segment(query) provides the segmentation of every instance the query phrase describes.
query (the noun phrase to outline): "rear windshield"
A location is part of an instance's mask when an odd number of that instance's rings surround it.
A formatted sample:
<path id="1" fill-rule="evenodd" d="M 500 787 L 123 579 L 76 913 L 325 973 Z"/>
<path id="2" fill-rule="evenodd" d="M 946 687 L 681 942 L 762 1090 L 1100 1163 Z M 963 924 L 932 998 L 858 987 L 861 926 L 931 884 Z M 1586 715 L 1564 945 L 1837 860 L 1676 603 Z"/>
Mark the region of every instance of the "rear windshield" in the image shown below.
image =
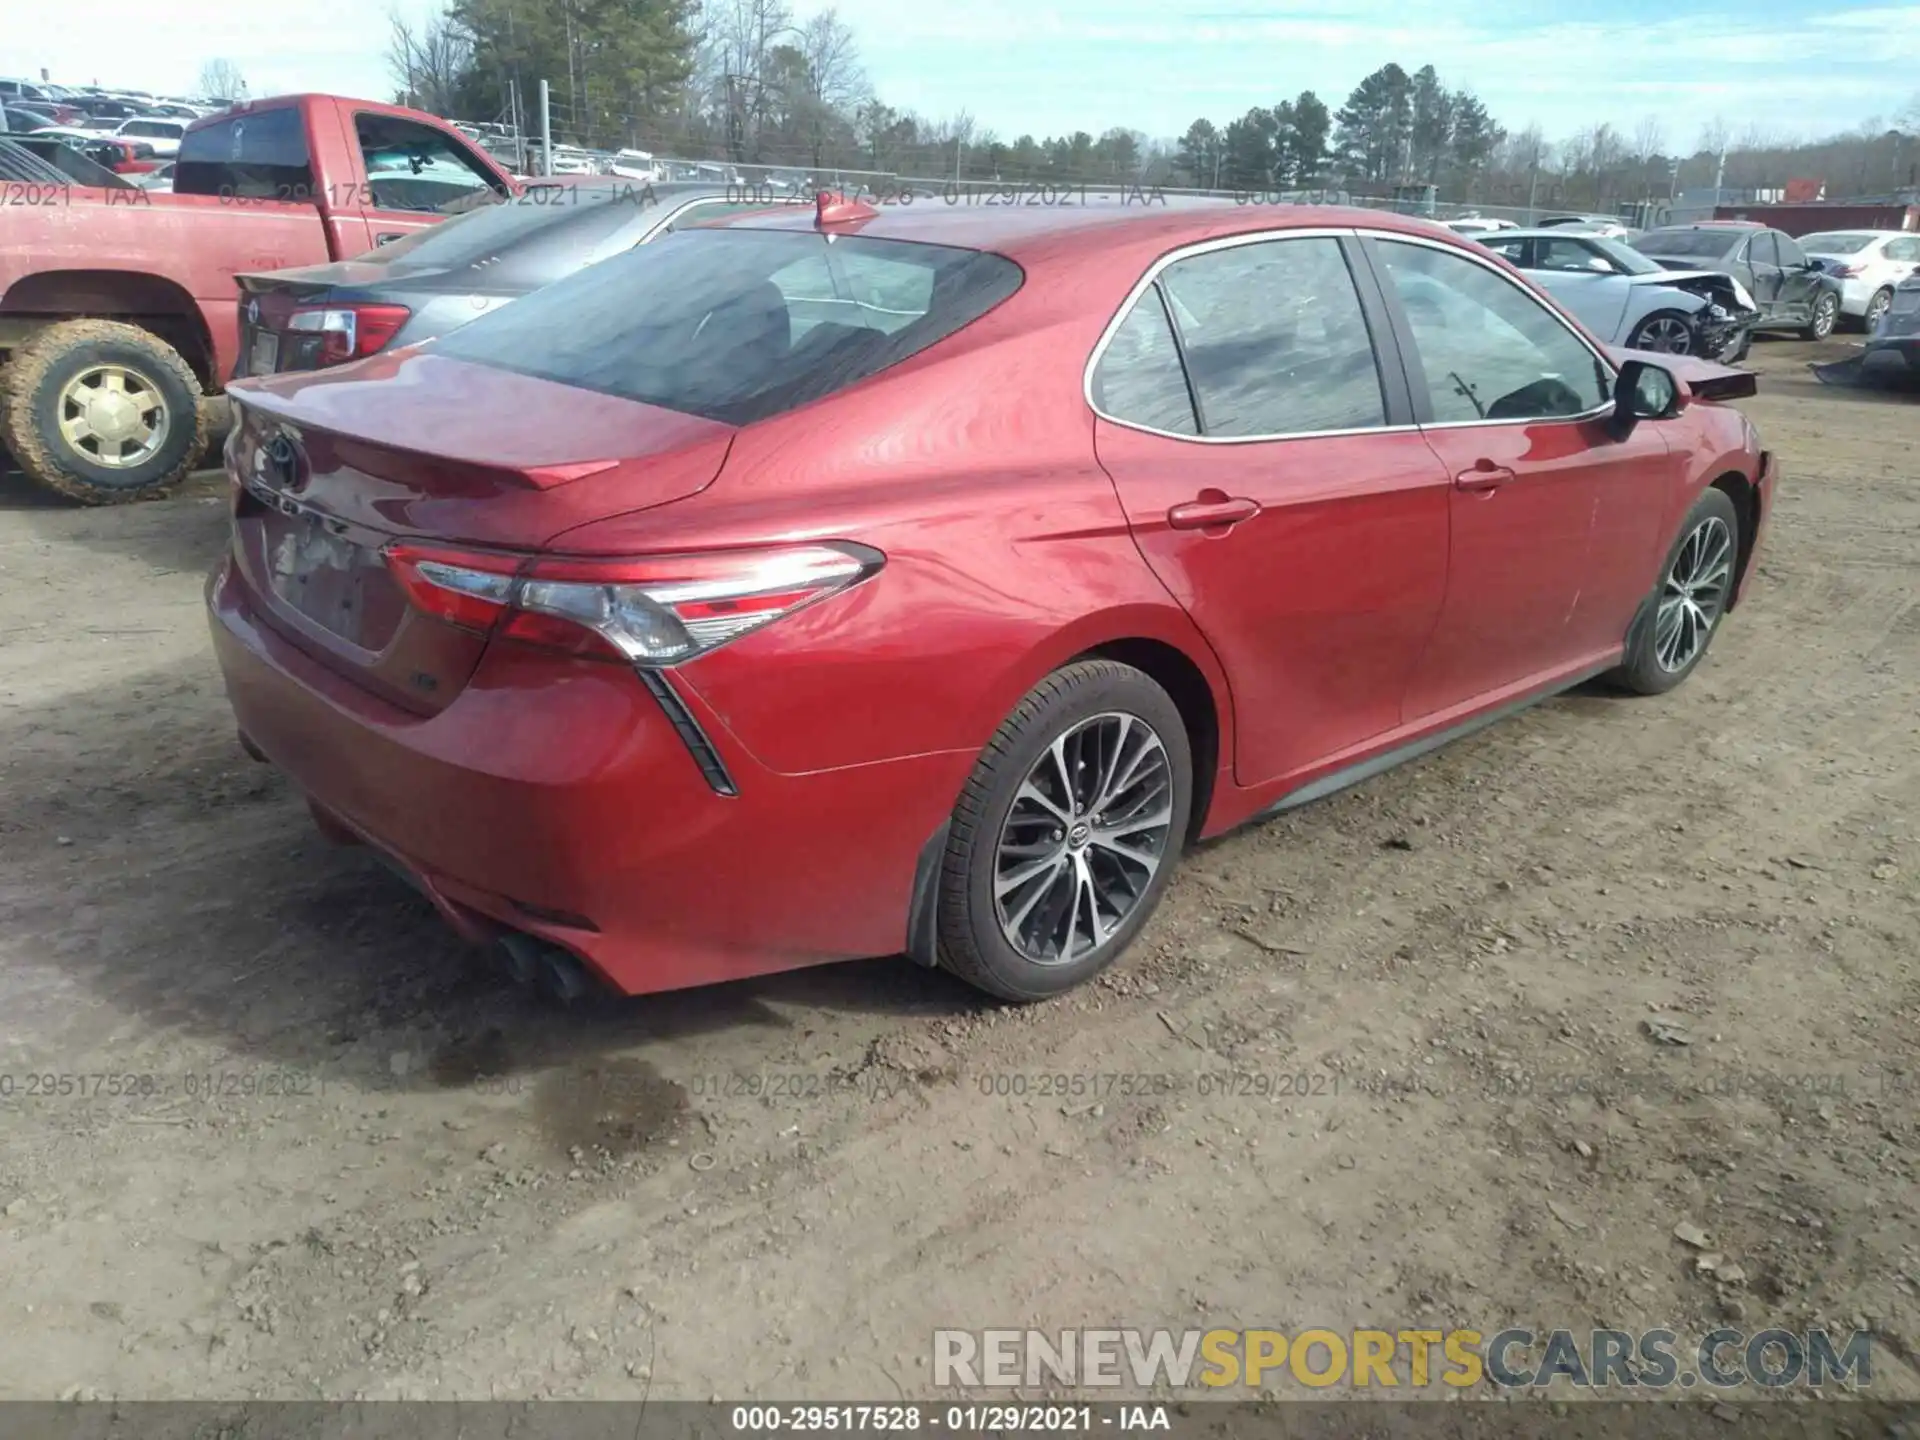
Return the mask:
<path id="1" fill-rule="evenodd" d="M 907 359 L 980 317 L 1019 289 L 1024 275 L 1012 261 L 980 251 L 808 231 L 694 228 L 616 256 L 464 326 L 436 343 L 438 353 L 734 424 L 748 424 L 832 393 Z"/>
<path id="2" fill-rule="evenodd" d="M 245 112 L 184 134 L 178 154 L 174 193 L 297 201 L 311 200 L 314 189 L 303 113 L 298 107 L 289 106 Z"/>
<path id="3" fill-rule="evenodd" d="M 1854 254 L 1865 248 L 1879 237 L 1870 233 L 1844 232 L 1823 232 L 1804 236 L 1799 242 L 1804 252 L 1820 254 Z"/>
<path id="4" fill-rule="evenodd" d="M 484 266 L 485 288 L 516 289 L 564 276 L 588 262 L 602 245 L 618 241 L 623 231 L 631 231 L 636 242 L 660 207 L 646 186 L 624 184 L 616 186 L 533 186 L 523 195 L 503 201 L 487 189 L 460 203 L 466 211 L 355 258 L 361 263 L 386 265 L 396 277 L 432 272 L 466 271 Z"/>
<path id="5" fill-rule="evenodd" d="M 1717 258 L 1732 250 L 1744 232 L 1716 230 L 1680 229 L 1647 232 L 1630 243 L 1643 253 L 1655 255 Z"/>

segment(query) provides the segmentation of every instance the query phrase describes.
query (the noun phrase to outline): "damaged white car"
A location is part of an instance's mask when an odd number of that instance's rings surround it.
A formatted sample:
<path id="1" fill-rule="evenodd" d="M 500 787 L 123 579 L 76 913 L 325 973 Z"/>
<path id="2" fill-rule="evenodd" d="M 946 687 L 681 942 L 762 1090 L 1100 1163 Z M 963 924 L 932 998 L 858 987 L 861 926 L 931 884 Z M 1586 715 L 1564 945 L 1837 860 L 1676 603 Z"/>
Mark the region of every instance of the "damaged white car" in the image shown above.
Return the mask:
<path id="1" fill-rule="evenodd" d="M 1669 270 L 1617 239 L 1558 228 L 1504 231 L 1474 238 L 1524 271 L 1603 341 L 1629 349 L 1699 357 L 1724 362 L 1744 358 L 1760 315 L 1752 296 L 1738 280 L 1721 272 Z"/>

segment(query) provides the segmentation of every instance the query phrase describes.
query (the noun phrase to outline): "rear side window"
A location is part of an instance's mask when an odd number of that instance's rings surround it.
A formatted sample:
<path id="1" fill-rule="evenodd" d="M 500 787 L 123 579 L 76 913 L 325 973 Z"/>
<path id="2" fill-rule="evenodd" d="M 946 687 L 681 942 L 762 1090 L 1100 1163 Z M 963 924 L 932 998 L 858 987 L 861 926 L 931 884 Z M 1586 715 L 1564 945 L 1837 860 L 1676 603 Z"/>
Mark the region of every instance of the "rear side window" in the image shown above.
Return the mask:
<path id="1" fill-rule="evenodd" d="M 1015 292 L 1024 278 L 1018 266 L 1003 257 L 973 250 L 808 231 L 692 228 L 615 256 L 457 330 L 436 343 L 440 354 L 736 424 L 748 424 L 823 397 L 899 363 L 969 324 Z"/>
<path id="2" fill-rule="evenodd" d="M 1302 237 L 1231 246 L 1174 262 L 1159 278 L 1183 349 L 1204 434 L 1211 437 L 1259 437 L 1372 428 L 1385 424 L 1384 400 L 1371 339 L 1339 242 L 1331 237 Z"/>
<path id="3" fill-rule="evenodd" d="M 1684 230 L 1659 230 L 1646 233 L 1631 242 L 1634 247 L 1646 254 L 1709 259 L 1721 258 L 1734 248 L 1734 237 L 1725 230 L 1688 229 Z"/>
<path id="4" fill-rule="evenodd" d="M 302 111 L 292 106 L 240 113 L 182 136 L 174 182 L 174 193 L 298 201 L 312 199 L 314 184 Z"/>
<path id="5" fill-rule="evenodd" d="M 1772 237 L 1777 248 L 1777 263 L 1787 267 L 1800 267 L 1805 265 L 1807 257 L 1799 245 L 1792 238 L 1776 231 Z"/>
<path id="6" fill-rule="evenodd" d="M 1092 395 L 1096 408 L 1115 419 L 1144 428 L 1180 435 L 1198 435 L 1198 427 L 1188 386 L 1160 288 L 1156 283 L 1139 298 L 1108 342 L 1093 376 Z"/>

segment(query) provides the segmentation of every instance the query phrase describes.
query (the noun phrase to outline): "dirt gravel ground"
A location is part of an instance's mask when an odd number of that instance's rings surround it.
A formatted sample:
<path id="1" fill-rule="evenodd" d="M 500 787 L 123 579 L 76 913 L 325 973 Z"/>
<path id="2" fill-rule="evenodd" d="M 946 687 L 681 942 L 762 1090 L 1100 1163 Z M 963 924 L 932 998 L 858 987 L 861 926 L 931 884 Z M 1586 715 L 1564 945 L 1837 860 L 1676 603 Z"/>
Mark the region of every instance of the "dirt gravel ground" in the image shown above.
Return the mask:
<path id="1" fill-rule="evenodd" d="M 1763 394 L 1748 406 L 1786 475 L 1756 585 L 1691 683 L 1658 701 L 1578 691 L 1360 788 L 1192 854 L 1132 963 L 1064 1002 L 1011 1011 L 898 959 L 559 1013 L 490 972 L 366 854 L 328 847 L 284 783 L 240 754 L 205 639 L 199 595 L 226 525 L 217 475 L 160 504 L 84 512 L 0 480 L 0 1078 L 0 1397 L 885 1397 L 930 1394 L 931 1331 L 946 1326 L 1536 1326 L 1872 1328 L 1876 1394 L 1920 1394 L 1920 1220 L 1916 1220 L 1920 759 L 1920 400 L 1821 387 L 1806 368 L 1847 346 L 1758 345 Z M 1672 1235 L 1682 1221 L 1708 1232 L 1718 1276 Z"/>

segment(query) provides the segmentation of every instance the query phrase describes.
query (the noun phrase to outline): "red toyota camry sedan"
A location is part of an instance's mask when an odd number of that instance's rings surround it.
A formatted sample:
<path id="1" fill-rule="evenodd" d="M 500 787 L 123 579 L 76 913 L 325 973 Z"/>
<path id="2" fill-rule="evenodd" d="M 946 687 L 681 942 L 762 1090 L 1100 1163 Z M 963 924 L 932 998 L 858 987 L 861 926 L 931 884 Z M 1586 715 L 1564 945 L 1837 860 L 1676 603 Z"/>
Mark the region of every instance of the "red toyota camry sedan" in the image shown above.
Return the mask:
<path id="1" fill-rule="evenodd" d="M 564 994 L 598 979 L 631 994 L 901 951 L 1007 998 L 1034 1001 L 1084 981 L 1123 954 L 1152 914 L 1187 843 L 1335 791 L 1591 676 L 1646 694 L 1683 681 L 1738 598 L 1771 503 L 1772 463 L 1729 398 L 1752 393 L 1751 376 L 1691 360 L 1611 354 L 1500 259 L 1433 226 L 1373 212 L 1248 206 L 871 207 L 823 196 L 819 206 L 692 228 L 600 264 L 425 346 L 235 388 L 232 549 L 208 585 L 212 630 L 244 746 L 290 775 L 328 835 L 374 847 L 463 933 Z"/>

